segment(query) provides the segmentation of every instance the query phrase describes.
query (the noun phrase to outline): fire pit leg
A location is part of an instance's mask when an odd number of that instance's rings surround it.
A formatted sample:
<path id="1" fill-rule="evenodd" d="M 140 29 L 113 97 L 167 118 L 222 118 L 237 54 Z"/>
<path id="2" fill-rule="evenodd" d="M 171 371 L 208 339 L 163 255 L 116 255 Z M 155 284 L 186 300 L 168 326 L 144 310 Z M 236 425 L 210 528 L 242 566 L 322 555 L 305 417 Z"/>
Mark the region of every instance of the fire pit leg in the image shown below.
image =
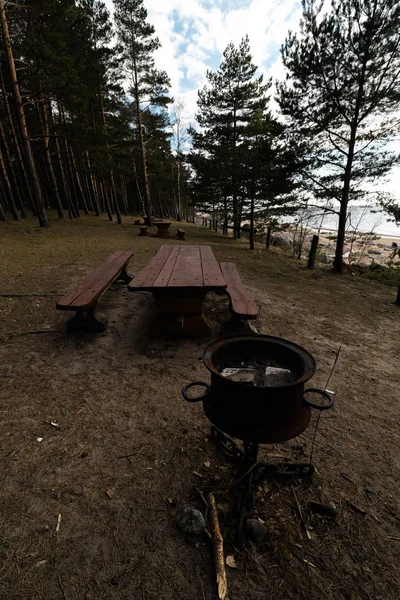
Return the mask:
<path id="1" fill-rule="evenodd" d="M 293 479 L 311 477 L 315 469 L 311 463 L 301 462 L 281 462 L 277 463 L 269 462 L 257 462 L 259 447 L 258 443 L 247 441 L 243 441 L 243 451 L 235 442 L 235 441 L 213 425 L 211 429 L 212 436 L 220 443 L 225 451 L 231 456 L 239 461 L 239 472 L 238 483 L 241 482 L 245 489 L 240 498 L 238 509 L 239 514 L 236 529 L 235 542 L 238 547 L 242 545 L 244 540 L 244 526 L 246 521 L 252 517 L 255 505 L 255 498 L 253 494 L 254 487 L 262 481 L 269 478 L 284 479 Z"/>

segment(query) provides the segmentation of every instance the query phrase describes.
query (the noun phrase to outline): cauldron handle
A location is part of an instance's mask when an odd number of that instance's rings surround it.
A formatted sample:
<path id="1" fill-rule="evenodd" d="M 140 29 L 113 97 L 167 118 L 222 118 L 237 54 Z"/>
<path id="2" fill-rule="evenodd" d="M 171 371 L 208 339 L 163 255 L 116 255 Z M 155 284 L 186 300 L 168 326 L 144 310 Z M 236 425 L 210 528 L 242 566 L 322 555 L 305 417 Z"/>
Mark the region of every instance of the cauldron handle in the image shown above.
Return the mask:
<path id="1" fill-rule="evenodd" d="M 210 390 L 210 386 L 208 383 L 204 382 L 192 382 L 190 383 L 185 385 L 182 389 L 182 394 L 186 401 L 191 402 L 197 402 L 203 400 L 208 394 Z M 190 388 L 195 386 L 202 386 L 206 388 L 206 390 L 203 395 L 195 397 L 188 396 L 186 392 Z"/>
<path id="2" fill-rule="evenodd" d="M 303 391 L 304 395 L 308 392 L 314 392 L 320 394 L 328 399 L 328 404 L 317 404 L 309 400 L 303 396 L 304 401 L 309 407 L 317 409 L 322 411 L 327 410 L 333 407 L 334 403 L 334 399 L 332 395 L 327 390 L 316 388 L 309 388 Z"/>

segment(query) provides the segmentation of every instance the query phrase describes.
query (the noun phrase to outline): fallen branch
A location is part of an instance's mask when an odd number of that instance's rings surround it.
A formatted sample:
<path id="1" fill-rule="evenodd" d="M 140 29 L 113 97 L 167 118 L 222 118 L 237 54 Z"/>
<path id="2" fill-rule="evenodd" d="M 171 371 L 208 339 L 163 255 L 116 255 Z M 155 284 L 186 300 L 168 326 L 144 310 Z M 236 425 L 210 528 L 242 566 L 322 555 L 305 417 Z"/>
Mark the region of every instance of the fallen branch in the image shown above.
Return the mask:
<path id="1" fill-rule="evenodd" d="M 6 455 L 0 458 L 0 462 L 7 459 L 16 454 L 19 450 L 15 450 Z"/>
<path id="2" fill-rule="evenodd" d="M 209 521 L 211 533 L 213 541 L 215 566 L 218 591 L 218 597 L 220 600 L 224 600 L 227 594 L 227 583 L 223 547 L 223 538 L 220 531 L 217 509 L 215 499 L 213 493 L 208 493 L 209 513 Z"/>
<path id="3" fill-rule="evenodd" d="M 58 533 L 60 529 L 62 516 L 61 513 L 59 513 L 57 521 L 57 523 L 55 531 L 56 535 Z"/>
<path id="4" fill-rule="evenodd" d="M 119 459 L 125 458 L 128 459 L 131 457 L 136 455 L 140 453 L 144 446 L 145 445 L 140 445 L 142 446 L 137 447 L 137 449 L 131 453 L 126 455 L 122 455 L 117 457 Z"/>
<path id="5" fill-rule="evenodd" d="M 205 498 L 203 493 L 199 488 L 195 487 L 196 492 L 197 491 L 206 507 L 208 510 L 208 506 L 209 506 Z"/>
<path id="6" fill-rule="evenodd" d="M 308 539 L 311 540 L 311 535 L 307 527 L 307 525 L 303 517 L 301 507 L 298 501 L 296 493 L 294 488 L 292 484 L 292 489 L 293 493 L 296 503 L 301 523 L 306 534 Z"/>
<path id="7" fill-rule="evenodd" d="M 366 515 L 367 513 L 368 512 L 364 510 L 359 507 L 348 500 L 347 499 L 347 504 L 355 511 L 361 514 Z"/>
<path id="8" fill-rule="evenodd" d="M 64 589 L 61 579 L 61 578 L 60 574 L 58 577 L 58 581 L 62 594 L 64 600 L 68 600 L 67 596 Z"/>
<path id="9" fill-rule="evenodd" d="M 10 293 L 0 294 L 0 297 L 8 298 L 29 297 L 49 297 L 60 296 L 64 294 L 61 292 L 54 292 L 52 293 Z"/>
<path id="10" fill-rule="evenodd" d="M 48 330 L 35 330 L 17 333 L 12 333 L 6 334 L 5 338 L 6 337 L 15 337 L 27 335 L 37 334 L 58 333 L 62 333 L 65 331 L 63 330 L 54 330 L 50 329 Z"/>

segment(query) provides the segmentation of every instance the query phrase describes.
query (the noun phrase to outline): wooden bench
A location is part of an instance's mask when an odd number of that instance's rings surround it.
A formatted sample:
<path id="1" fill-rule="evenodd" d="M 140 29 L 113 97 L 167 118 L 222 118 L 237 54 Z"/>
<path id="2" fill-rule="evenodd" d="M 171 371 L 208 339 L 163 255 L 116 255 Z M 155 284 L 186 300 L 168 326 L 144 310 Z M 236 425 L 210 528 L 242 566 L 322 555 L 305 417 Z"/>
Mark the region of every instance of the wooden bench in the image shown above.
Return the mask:
<path id="1" fill-rule="evenodd" d="M 185 231 L 183 229 L 179 228 L 177 230 L 176 238 L 177 240 L 181 240 L 185 241 Z"/>
<path id="2" fill-rule="evenodd" d="M 60 310 L 71 310 L 76 311 L 75 315 L 67 321 L 67 331 L 74 332 L 81 330 L 89 331 L 100 333 L 105 330 L 107 323 L 106 319 L 100 320 L 94 316 L 97 304 L 103 294 L 113 282 L 121 280 L 128 284 L 132 278 L 127 274 L 126 269 L 127 264 L 133 254 L 133 251 L 118 251 L 113 254 L 91 275 L 77 287 L 69 292 L 57 302 L 56 308 Z"/>
<path id="3" fill-rule="evenodd" d="M 148 226 L 146 225 L 142 225 L 138 228 L 140 229 L 139 236 L 148 236 L 148 232 L 147 230 Z"/>
<path id="4" fill-rule="evenodd" d="M 225 330 L 232 330 L 243 329 L 248 321 L 256 319 L 258 315 L 258 309 L 256 305 L 249 295 L 240 278 L 239 273 L 235 264 L 228 262 L 224 262 L 219 264 L 227 286 L 225 293 L 229 296 L 231 318 L 226 325 Z"/>

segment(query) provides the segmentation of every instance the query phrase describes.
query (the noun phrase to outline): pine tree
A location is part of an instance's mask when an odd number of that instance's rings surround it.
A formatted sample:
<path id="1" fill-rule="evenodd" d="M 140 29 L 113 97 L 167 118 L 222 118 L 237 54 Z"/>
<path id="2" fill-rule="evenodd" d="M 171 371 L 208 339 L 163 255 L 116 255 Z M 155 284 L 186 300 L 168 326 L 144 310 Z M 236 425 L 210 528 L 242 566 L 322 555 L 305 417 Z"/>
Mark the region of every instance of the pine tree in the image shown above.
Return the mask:
<path id="1" fill-rule="evenodd" d="M 313 0 L 303 0 L 303 14 L 299 35 L 290 34 L 282 49 L 283 62 L 287 70 L 287 81 L 279 85 L 279 104 L 290 125 L 291 135 L 308 142 L 309 166 L 303 170 L 304 178 L 315 197 L 331 200 L 339 204 L 339 219 L 334 271 L 341 274 L 343 267 L 343 251 L 349 202 L 364 198 L 367 184 L 387 173 L 397 159 L 395 155 L 385 149 L 385 145 L 395 133 L 397 128 L 396 113 L 400 99 L 400 0 L 332 0 L 330 12 L 324 12 L 324 2 L 318 4 Z"/>
<path id="2" fill-rule="evenodd" d="M 147 145 L 148 139 L 144 122 L 148 113 L 155 112 L 163 112 L 165 108 L 172 100 L 168 97 L 169 79 L 165 72 L 157 70 L 155 66 L 154 53 L 160 46 L 158 38 L 154 37 L 154 27 L 147 22 L 147 12 L 143 4 L 143 0 L 114 0 L 115 10 L 114 16 L 119 40 L 122 50 L 121 58 L 130 81 L 129 93 L 133 99 L 132 105 L 135 113 L 135 124 L 137 132 L 140 151 L 144 190 L 144 201 L 147 221 L 150 226 L 152 210 L 147 159 Z"/>
<path id="3" fill-rule="evenodd" d="M 26 164 L 32 186 L 32 192 L 39 223 L 41 227 L 48 227 L 49 223 L 45 209 L 43 198 L 36 167 L 34 160 L 30 141 L 26 123 L 25 111 L 19 85 L 9 31 L 4 0 L 0 0 L 0 17 L 6 54 L 10 77 L 12 93 L 13 95 L 24 155 L 24 159 Z"/>
<path id="4" fill-rule="evenodd" d="M 236 49 L 232 43 L 228 45 L 223 54 L 223 59 L 218 71 L 207 71 L 208 85 L 198 92 L 198 111 L 196 118 L 201 128 L 200 131 L 190 130 L 193 138 L 193 152 L 191 156 L 192 165 L 198 170 L 203 165 L 214 182 L 213 188 L 219 197 L 214 199 L 224 203 L 224 222 L 228 217 L 228 204 L 230 205 L 233 217 L 235 237 L 240 235 L 240 225 L 243 208 L 243 182 L 240 177 L 244 159 L 243 142 L 251 135 L 250 124 L 256 112 L 264 113 L 268 102 L 267 91 L 270 86 L 270 82 L 264 85 L 262 76 L 256 77 L 257 67 L 252 63 L 249 41 L 247 35 Z M 209 170 L 213 166 L 213 175 Z M 206 182 L 203 177 L 199 180 Z"/>

